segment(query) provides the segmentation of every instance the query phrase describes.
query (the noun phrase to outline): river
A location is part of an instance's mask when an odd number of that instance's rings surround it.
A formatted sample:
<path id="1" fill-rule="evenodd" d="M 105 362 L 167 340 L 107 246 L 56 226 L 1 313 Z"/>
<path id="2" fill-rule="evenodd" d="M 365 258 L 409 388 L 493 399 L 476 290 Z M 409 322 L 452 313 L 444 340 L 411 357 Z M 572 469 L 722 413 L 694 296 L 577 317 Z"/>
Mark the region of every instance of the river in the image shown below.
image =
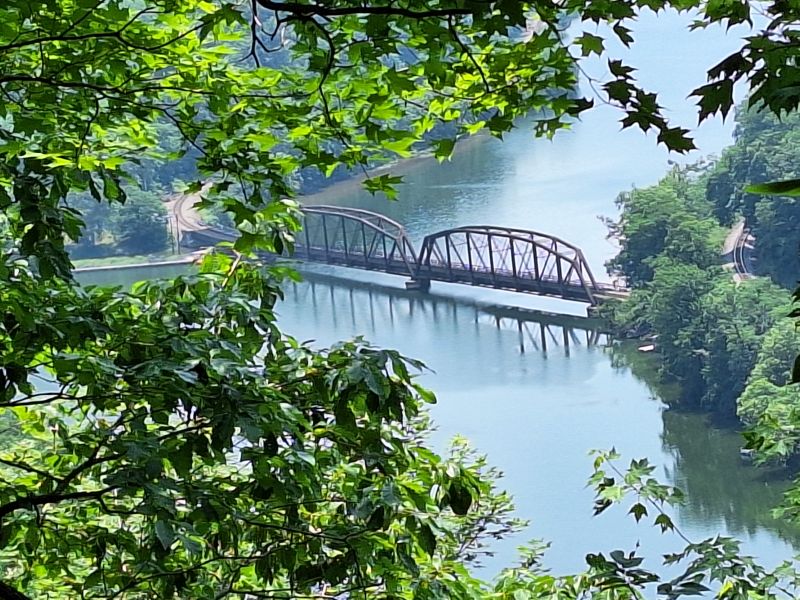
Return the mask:
<path id="1" fill-rule="evenodd" d="M 682 545 L 674 535 L 663 536 L 650 524 L 636 526 L 623 508 L 592 518 L 592 492 L 584 486 L 591 470 L 590 449 L 615 447 L 627 459 L 646 457 L 659 466 L 657 476 L 686 490 L 688 501 L 675 512 L 679 528 L 693 540 L 721 532 L 741 538 L 747 551 L 771 566 L 792 555 L 797 533 L 769 518 L 786 484 L 779 475 L 743 463 L 739 457 L 740 437 L 733 431 L 711 425 L 704 415 L 667 410 L 663 401 L 668 391 L 652 385 L 652 366 L 634 349 L 607 347 L 605 335 L 583 329 L 589 322 L 535 314 L 535 310 L 584 315 L 579 304 L 435 283 L 430 294 L 405 292 L 401 280 L 388 276 L 316 267 L 302 284 L 290 285 L 278 310 L 283 328 L 300 339 L 325 344 L 357 335 L 425 361 L 432 370 L 421 378 L 440 398 L 431 411 L 438 428 L 431 441 L 442 450 L 453 435 L 464 434 L 506 474 L 501 484 L 514 495 L 519 516 L 530 520 L 530 527 L 518 537 L 496 544 L 496 556 L 485 563 L 488 574 L 513 561 L 516 546 L 534 537 L 552 542 L 545 563 L 559 573 L 581 569 L 586 552 L 640 546 L 651 560 Z M 508 135 L 503 143 L 485 136 L 462 145 L 449 163 L 417 158 L 396 168 L 406 178 L 396 202 L 371 197 L 349 181 L 303 200 L 309 203 L 339 204 L 378 210 L 404 223 L 414 241 L 431 232 L 459 225 L 490 224 L 530 228 L 556 235 L 581 246 L 598 279 L 605 279 L 603 266 L 616 250 L 598 216 L 614 216 L 616 194 L 633 186 L 655 183 L 668 168 L 667 159 L 696 161 L 700 154 L 675 159 L 638 131 L 620 131 L 615 110 L 602 106 L 552 141 L 536 140 L 523 128 Z M 705 79 L 703 69 L 734 46 L 718 29 L 690 34 L 683 32 L 687 17 L 641 18 L 635 30 L 641 41 L 633 58 L 648 88 L 661 92 L 675 122 L 692 127 L 695 112 L 684 97 Z M 731 125 L 714 122 L 699 129 L 696 140 L 703 154 L 717 153 L 730 141 Z M 124 283 L 165 273 L 150 269 L 81 275 L 87 281 Z M 669 30 L 669 51 L 664 49 L 663 34 Z"/>

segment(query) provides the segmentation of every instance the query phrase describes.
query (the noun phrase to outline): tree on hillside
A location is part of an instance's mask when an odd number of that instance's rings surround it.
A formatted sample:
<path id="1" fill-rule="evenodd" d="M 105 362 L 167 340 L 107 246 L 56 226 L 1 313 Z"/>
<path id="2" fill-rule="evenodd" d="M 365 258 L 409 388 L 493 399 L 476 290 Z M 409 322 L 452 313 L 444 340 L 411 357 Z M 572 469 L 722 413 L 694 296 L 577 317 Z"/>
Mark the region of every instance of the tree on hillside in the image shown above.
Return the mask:
<path id="1" fill-rule="evenodd" d="M 82 222 L 81 235 L 77 240 L 71 240 L 69 247 L 70 256 L 74 259 L 91 258 L 102 254 L 108 247 L 108 233 L 110 216 L 115 206 L 110 204 L 101 198 L 95 199 L 88 193 L 72 193 L 64 200 L 64 204 L 79 214 Z"/>
<path id="2" fill-rule="evenodd" d="M 737 411 L 737 401 L 756 362 L 756 355 L 760 351 L 765 335 L 772 326 L 788 312 L 787 295 L 768 279 L 761 278 L 741 284 L 734 282 L 728 277 L 719 278 L 703 299 L 699 313 L 699 328 L 704 331 L 702 376 L 705 384 L 705 392 L 700 402 L 722 413 L 733 414 Z"/>
<path id="3" fill-rule="evenodd" d="M 747 192 L 746 187 L 750 184 L 757 184 L 780 179 L 788 179 L 798 174 L 796 160 L 797 144 L 796 140 L 800 119 L 794 114 L 781 118 L 769 112 L 749 110 L 747 106 L 741 106 L 736 112 L 736 126 L 734 130 L 734 144 L 724 150 L 717 164 L 710 174 L 707 186 L 707 194 L 720 221 L 731 225 L 738 214 L 753 222 L 757 203 L 764 197 Z"/>
<path id="4" fill-rule="evenodd" d="M 751 185 L 781 180 L 790 180 L 800 175 L 797 157 L 800 150 L 800 117 L 795 113 L 779 118 L 773 114 L 747 110 L 743 107 L 736 114 L 735 143 L 724 151 L 718 163 L 709 175 L 707 185 L 708 198 L 714 203 L 715 212 L 723 223 L 731 224 L 739 216 L 744 217 L 755 238 L 759 273 L 770 276 L 777 282 L 787 287 L 795 285 L 800 264 L 797 259 L 800 236 L 797 229 L 800 222 L 800 207 L 797 199 L 786 195 L 766 196 L 748 191 Z"/>
<path id="5" fill-rule="evenodd" d="M 273 312 L 284 270 L 260 265 L 251 251 L 290 249 L 298 222 L 290 182 L 298 169 L 313 168 L 325 173 L 407 154 L 438 123 L 455 123 L 460 132 L 507 132 L 517 117 L 537 110 L 536 132 L 548 135 L 591 106 L 576 91 L 579 57 L 603 52 L 603 39 L 591 32 L 566 42 L 562 18 L 610 24 L 612 35 L 630 44 L 628 24 L 642 8 L 699 8 L 701 22 L 731 24 L 748 20 L 751 4 L 673 0 L 605 0 L 546 2 L 440 0 L 233 3 L 222 0 L 46 0 L 8 0 L 0 8 L 0 204 L 5 215 L 0 243 L 0 412 L 18 420 L 21 439 L 0 451 L 0 597 L 61 598 L 407 598 L 634 597 L 659 577 L 639 568 L 640 558 L 626 554 L 590 555 L 586 575 L 557 579 L 543 572 L 534 553 L 492 587 L 472 577 L 468 567 L 486 537 L 509 531 L 508 499 L 494 490 L 492 474 L 462 451 L 443 459 L 426 447 L 420 409 L 432 396 L 411 377 L 417 363 L 357 341 L 315 351 L 280 333 Z M 81 288 L 72 280 L 64 243 L 81 235 L 83 216 L 66 202 L 69 192 L 87 192 L 97 200 L 119 204 L 125 197 L 126 166 L 157 156 L 164 123 L 170 123 L 183 151 L 197 153 L 199 172 L 215 181 L 206 201 L 227 208 L 241 232 L 233 257 L 210 255 L 196 275 L 136 286 L 130 291 Z M 778 21 L 711 73 L 711 83 L 699 91 L 702 117 L 729 110 L 733 80 L 752 77 L 755 97 L 774 110 L 796 107 L 797 97 L 783 69 L 792 69 L 794 7 L 779 1 L 767 7 Z M 689 548 L 687 573 L 662 585 L 669 597 L 695 593 L 711 578 L 732 598 L 774 589 L 762 570 L 741 558 L 734 543 L 709 541 Z M 685 131 L 666 122 L 654 96 L 637 87 L 630 66 L 611 60 L 604 94 L 621 107 L 624 125 L 657 130 L 659 141 L 678 151 L 692 147 Z M 636 462 L 621 488 L 599 457 L 595 477 L 599 513 L 628 492 L 655 505 L 634 504 L 637 520 L 649 513 L 666 530 L 670 521 L 655 509 L 678 495 L 647 480 L 653 467 Z M 366 180 L 370 191 L 390 190 L 396 179 L 386 175 Z M 441 159 L 451 154 L 453 138 L 429 139 Z M 266 65 L 263 56 L 286 49 L 292 61 Z"/>
<path id="6" fill-rule="evenodd" d="M 168 247 L 170 234 L 167 223 L 167 212 L 158 194 L 135 189 L 126 193 L 126 200 L 124 204 L 115 204 L 110 219 L 114 234 L 117 247 L 125 254 L 147 254 L 163 251 Z"/>
<path id="7" fill-rule="evenodd" d="M 788 319 L 780 319 L 766 334 L 758 354 L 757 361 L 748 378 L 747 384 L 738 407 L 738 414 L 746 424 L 752 426 L 751 439 L 757 440 L 759 447 L 759 456 L 765 459 L 780 457 L 784 459 L 793 455 L 798 437 L 797 425 L 788 423 L 793 417 L 800 398 L 800 387 L 791 384 L 791 364 L 800 351 L 800 344 L 793 323 Z M 781 427 L 774 427 L 777 423 Z"/>
<path id="8" fill-rule="evenodd" d="M 641 287 L 653 280 L 655 261 L 662 258 L 705 269 L 718 264 L 719 247 L 722 239 L 719 226 L 708 215 L 708 202 L 695 196 L 702 188 L 702 180 L 677 168 L 656 185 L 621 194 L 617 200 L 617 206 L 621 209 L 619 221 L 610 223 L 610 235 L 619 240 L 620 252 L 606 265 L 609 269 L 624 276 L 632 287 Z"/>
<path id="9" fill-rule="evenodd" d="M 170 232 L 167 211 L 161 199 L 164 194 L 160 192 L 145 191 L 137 187 L 126 186 L 124 203 L 109 204 L 103 200 L 97 201 L 87 192 L 70 195 L 64 203 L 79 214 L 83 224 L 81 237 L 68 246 L 72 259 L 90 258 L 118 254 L 149 254 L 163 251 L 168 247 Z"/>

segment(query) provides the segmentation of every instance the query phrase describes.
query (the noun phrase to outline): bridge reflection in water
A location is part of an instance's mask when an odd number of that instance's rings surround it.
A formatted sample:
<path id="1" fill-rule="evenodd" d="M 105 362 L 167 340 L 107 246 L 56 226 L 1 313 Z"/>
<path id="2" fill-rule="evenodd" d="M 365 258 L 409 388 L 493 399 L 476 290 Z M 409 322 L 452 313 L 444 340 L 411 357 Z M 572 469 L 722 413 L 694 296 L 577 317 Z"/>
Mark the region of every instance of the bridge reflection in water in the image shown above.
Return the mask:
<path id="1" fill-rule="evenodd" d="M 457 283 L 554 297 L 596 305 L 607 299 L 625 297 L 628 291 L 596 280 L 580 248 L 557 237 L 536 231 L 496 226 L 466 226 L 434 233 L 424 238 L 419 253 L 411 242 L 403 225 L 381 214 L 354 208 L 318 205 L 302 207 L 303 227 L 296 237 L 293 258 L 308 261 L 399 275 L 409 278 L 409 289 L 428 290 L 431 281 Z M 232 238 L 236 233 L 213 228 L 187 232 L 184 243 L 199 245 Z"/>
<path id="2" fill-rule="evenodd" d="M 363 331 L 367 325 L 369 331 L 392 330 L 405 331 L 410 320 L 422 317 L 434 323 L 445 324 L 448 320 L 456 330 L 471 321 L 479 332 L 493 330 L 505 336 L 513 334 L 519 354 L 539 353 L 545 356 L 554 352 L 568 356 L 572 348 L 579 347 L 587 348 L 609 346 L 611 339 L 596 320 L 578 316 L 560 315 L 530 309 L 507 307 L 436 294 L 420 295 L 398 288 L 351 280 L 332 275 L 305 272 L 305 282 L 290 284 L 284 291 L 290 303 L 312 307 L 311 313 L 307 318 L 330 318 L 334 330 L 338 330 L 340 325 L 347 325 L 354 331 Z"/>

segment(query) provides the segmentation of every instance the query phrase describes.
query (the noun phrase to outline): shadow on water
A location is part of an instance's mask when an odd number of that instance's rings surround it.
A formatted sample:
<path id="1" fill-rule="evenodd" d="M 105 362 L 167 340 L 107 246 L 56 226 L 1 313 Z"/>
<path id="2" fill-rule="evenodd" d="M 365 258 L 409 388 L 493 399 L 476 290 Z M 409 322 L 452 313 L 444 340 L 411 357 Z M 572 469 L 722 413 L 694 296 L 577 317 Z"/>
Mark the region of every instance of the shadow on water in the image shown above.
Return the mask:
<path id="1" fill-rule="evenodd" d="M 304 270 L 304 282 L 289 284 L 286 295 L 292 302 L 308 304 L 318 313 L 321 302 L 325 304 L 331 312 L 332 319 L 349 318 L 351 326 L 356 328 L 365 324 L 362 320 L 366 316 L 370 328 L 403 326 L 403 319 L 411 318 L 420 313 L 437 322 L 441 319 L 449 319 L 456 323 L 472 322 L 478 326 L 516 333 L 518 353 L 538 352 L 545 354 L 556 350 L 569 357 L 572 346 L 608 347 L 611 339 L 603 322 L 595 319 L 528 308 L 507 306 L 439 293 L 411 291 L 396 287 L 351 279 L 345 274 L 341 275 Z"/>
<path id="2" fill-rule="evenodd" d="M 661 436 L 664 451 L 674 457 L 673 467 L 666 469 L 671 483 L 686 492 L 686 501 L 679 510 L 682 521 L 703 526 L 723 525 L 728 530 L 743 536 L 754 536 L 761 527 L 771 530 L 782 539 L 795 546 L 800 545 L 800 527 L 772 517 L 772 509 L 779 505 L 785 492 L 791 484 L 793 474 L 786 468 L 753 465 L 739 454 L 744 442 L 741 433 L 741 426 L 734 418 L 718 416 L 701 410 L 682 407 L 671 407 L 662 412 L 664 427 Z M 665 384 L 658 379 L 655 357 L 637 351 L 636 343 L 615 344 L 611 360 L 620 368 L 629 368 L 634 375 L 645 383 L 653 394 L 668 402 L 678 397 L 678 390 L 675 384 Z"/>

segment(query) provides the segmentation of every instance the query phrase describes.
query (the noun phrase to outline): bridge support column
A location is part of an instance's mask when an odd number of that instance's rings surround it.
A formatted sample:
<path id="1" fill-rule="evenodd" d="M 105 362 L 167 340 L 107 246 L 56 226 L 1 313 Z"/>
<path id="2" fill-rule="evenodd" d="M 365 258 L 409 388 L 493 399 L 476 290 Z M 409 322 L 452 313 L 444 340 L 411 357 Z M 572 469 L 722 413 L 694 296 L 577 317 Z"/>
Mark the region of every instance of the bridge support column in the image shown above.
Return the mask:
<path id="1" fill-rule="evenodd" d="M 430 287 L 430 280 L 421 278 L 413 278 L 405 281 L 405 286 L 407 290 L 420 291 L 425 292 L 429 291 Z"/>
<path id="2" fill-rule="evenodd" d="M 598 305 L 588 305 L 586 311 L 588 319 L 589 318 L 594 318 L 599 316 L 600 312 L 600 306 Z"/>

